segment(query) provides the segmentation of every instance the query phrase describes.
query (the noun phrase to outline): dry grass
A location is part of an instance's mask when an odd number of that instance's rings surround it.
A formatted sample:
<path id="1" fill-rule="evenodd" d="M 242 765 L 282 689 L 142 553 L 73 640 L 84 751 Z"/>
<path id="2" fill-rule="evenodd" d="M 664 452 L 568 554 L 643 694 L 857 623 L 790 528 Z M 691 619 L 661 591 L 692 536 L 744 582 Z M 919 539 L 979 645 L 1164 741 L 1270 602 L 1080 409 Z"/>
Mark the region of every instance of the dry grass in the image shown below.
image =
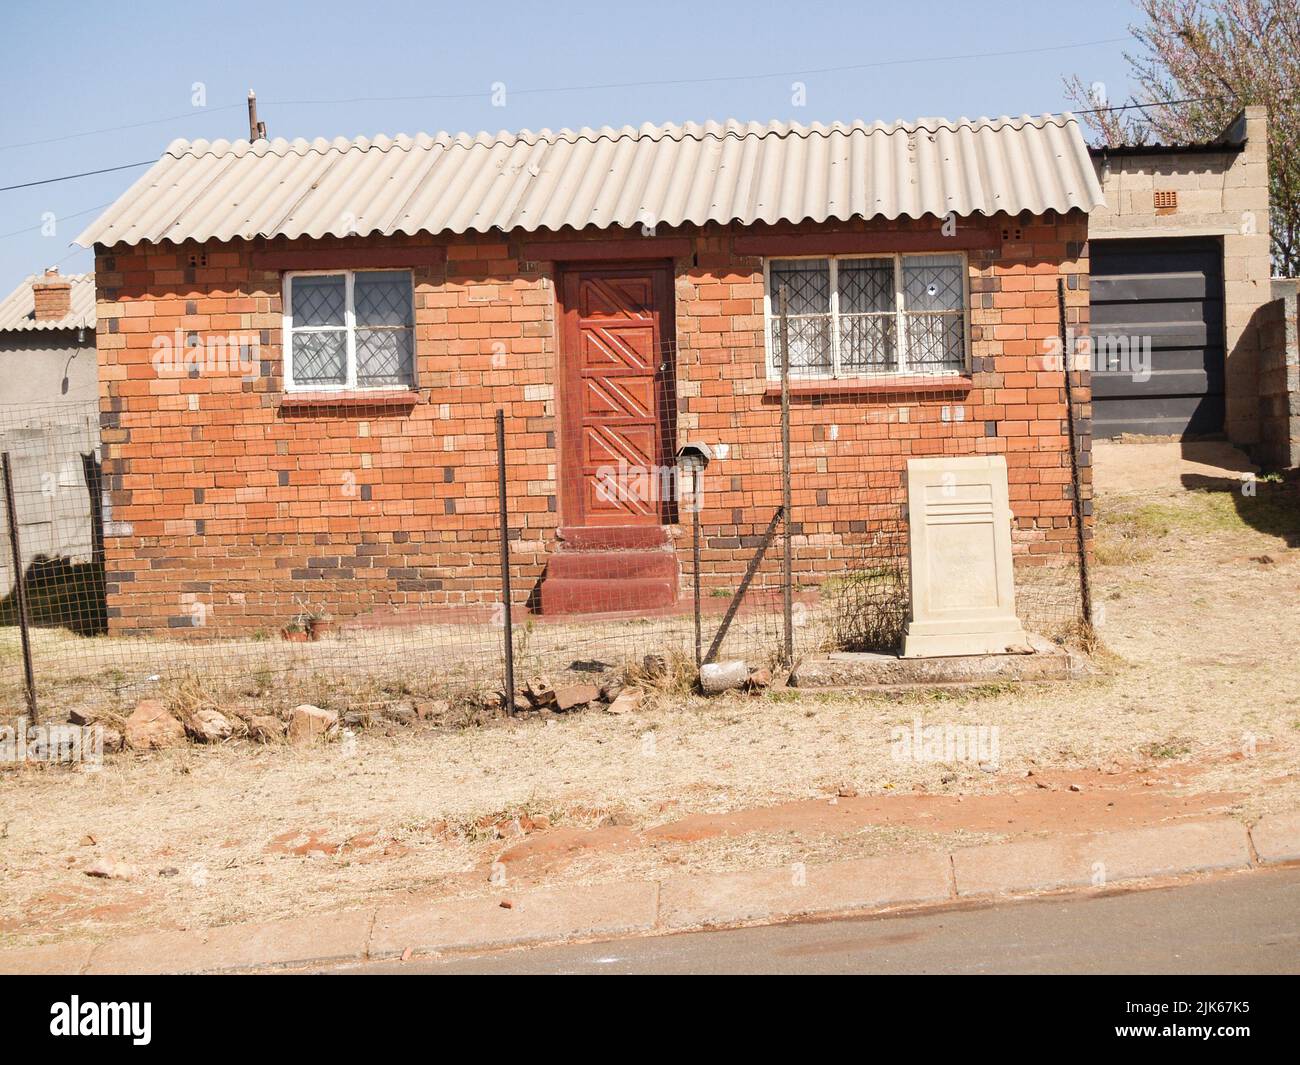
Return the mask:
<path id="1" fill-rule="evenodd" d="M 916 692 L 903 696 L 778 692 L 705 701 L 687 693 L 672 657 L 637 714 L 617 717 L 596 712 L 538 721 L 492 721 L 475 728 L 374 729 L 323 748 L 229 746 L 111 757 L 98 774 L 26 768 L 0 772 L 0 937 L 12 944 L 69 935 L 101 936 L 127 928 L 214 923 L 346 907 L 388 890 L 421 889 L 453 894 L 485 891 L 489 865 L 507 845 L 491 827 L 501 819 L 546 817 L 554 829 L 595 827 L 610 820 L 634 830 L 694 812 L 721 812 L 833 794 L 847 786 L 862 795 L 994 793 L 1021 786 L 1028 768 L 1196 763 L 1195 787 L 1240 793 L 1233 809 L 1243 817 L 1300 804 L 1300 624 L 1300 551 L 1288 549 L 1285 513 L 1271 525 L 1211 494 L 1106 500 L 1120 518 L 1103 522 L 1100 537 L 1135 540 L 1151 553 L 1142 561 L 1097 566 L 1097 599 L 1102 608 L 1100 674 L 1075 684 Z M 913 826 L 838 834 L 758 833 L 722 839 L 644 844 L 576 855 L 558 878 L 597 879 L 820 860 L 962 841 Z M 891 759 L 891 729 L 919 718 L 926 724 L 998 725 L 1001 771 L 989 774 L 974 766 L 903 763 Z M 141 868 L 136 881 L 92 881 L 80 871 L 92 855 L 107 855 Z M 251 701 L 277 706 L 299 696 L 282 691 L 276 674 Z M 627 647 L 609 663 L 634 666 L 640 659 Z M 321 701 L 350 699 L 346 689 L 331 689 Z M 301 645 L 306 656 L 324 653 L 321 645 Z M 1231 757 L 1254 743 L 1253 757 Z"/>

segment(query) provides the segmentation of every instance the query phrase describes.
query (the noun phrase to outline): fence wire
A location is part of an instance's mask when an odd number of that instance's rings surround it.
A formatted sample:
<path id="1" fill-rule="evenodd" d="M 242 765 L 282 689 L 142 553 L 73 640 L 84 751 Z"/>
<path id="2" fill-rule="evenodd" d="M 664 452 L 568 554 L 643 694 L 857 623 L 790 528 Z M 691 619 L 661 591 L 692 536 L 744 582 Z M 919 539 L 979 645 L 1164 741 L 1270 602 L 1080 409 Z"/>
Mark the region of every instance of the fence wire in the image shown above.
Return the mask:
<path id="1" fill-rule="evenodd" d="M 886 390 L 859 394 L 803 359 L 789 385 L 791 581 L 784 578 L 783 474 L 780 376 L 732 378 L 726 348 L 663 345 L 641 349 L 625 336 L 587 359 L 592 371 L 516 399 L 489 396 L 448 404 L 423 399 L 414 408 L 322 400 L 213 412 L 175 402 L 135 412 L 70 405 L 0 409 L 0 450 L 10 455 L 17 549 L 7 520 L 0 528 L 0 702 L 16 711 L 25 701 L 17 590 L 25 591 L 35 688 L 46 718 L 61 719 L 73 710 L 126 712 L 142 697 L 181 690 L 218 704 L 282 710 L 304 701 L 363 709 L 428 698 L 491 709 L 506 687 L 495 414 L 503 410 L 514 670 L 520 689 L 539 676 L 558 686 L 695 668 L 698 642 L 707 654 L 729 612 L 733 615 L 715 656 L 779 670 L 783 665 L 788 589 L 794 662 L 832 651 L 898 652 L 910 602 L 905 465 L 909 457 L 1006 453 L 995 422 L 981 416 L 954 378 L 897 378 Z M 1081 626 L 1078 563 L 1071 522 L 1066 425 L 1034 451 L 1010 456 L 1018 610 L 1027 629 L 1064 642 Z"/>

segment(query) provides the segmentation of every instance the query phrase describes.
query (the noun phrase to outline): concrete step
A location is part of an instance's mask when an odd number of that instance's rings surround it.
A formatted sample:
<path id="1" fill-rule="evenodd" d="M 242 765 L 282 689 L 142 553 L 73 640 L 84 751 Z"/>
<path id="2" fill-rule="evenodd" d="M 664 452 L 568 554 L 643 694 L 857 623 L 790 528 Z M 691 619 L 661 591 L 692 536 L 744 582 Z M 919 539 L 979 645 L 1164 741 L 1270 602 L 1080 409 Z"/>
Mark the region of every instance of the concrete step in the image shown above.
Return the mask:
<path id="1" fill-rule="evenodd" d="M 624 550 L 600 551 L 573 551 L 561 550 L 549 557 L 546 574 L 548 579 L 583 579 L 619 582 L 630 579 L 647 578 L 659 578 L 676 579 L 679 572 L 678 560 L 673 553 L 663 550 L 642 551 Z"/>
<path id="2" fill-rule="evenodd" d="M 557 531 L 564 551 L 646 550 L 666 546 L 669 541 L 666 528 L 656 525 L 641 526 L 607 526 L 563 527 Z"/>
<path id="3" fill-rule="evenodd" d="M 610 579 L 555 578 L 548 576 L 542 583 L 540 593 L 540 611 L 545 615 L 599 613 L 661 609 L 672 605 L 677 600 L 678 584 L 676 577 L 647 577 Z"/>

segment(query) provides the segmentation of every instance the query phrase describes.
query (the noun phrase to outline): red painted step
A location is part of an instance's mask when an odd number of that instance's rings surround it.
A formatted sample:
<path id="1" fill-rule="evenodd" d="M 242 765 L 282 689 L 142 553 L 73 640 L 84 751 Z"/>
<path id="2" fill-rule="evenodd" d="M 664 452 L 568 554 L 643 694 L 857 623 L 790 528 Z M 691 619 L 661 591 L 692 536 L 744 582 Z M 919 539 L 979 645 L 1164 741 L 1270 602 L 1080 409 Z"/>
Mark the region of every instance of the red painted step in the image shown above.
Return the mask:
<path id="1" fill-rule="evenodd" d="M 616 580 L 558 579 L 546 578 L 541 585 L 541 613 L 548 615 L 631 612 L 657 610 L 673 605 L 677 598 L 677 579 L 637 578 Z"/>
<path id="2" fill-rule="evenodd" d="M 679 570 L 677 559 L 673 553 L 665 550 L 643 551 L 594 551 L 569 551 L 561 549 L 549 558 L 546 574 L 547 579 L 582 579 L 618 582 L 642 578 L 659 578 L 676 580 Z"/>
<path id="3" fill-rule="evenodd" d="M 662 526 L 590 526 L 586 527 L 562 527 L 558 532 L 562 551 L 647 550 L 665 546 L 670 542 L 666 531 Z"/>
<path id="4" fill-rule="evenodd" d="M 540 591 L 540 612 L 545 615 L 658 611 L 673 605 L 678 599 L 679 565 L 675 554 L 668 547 L 667 531 L 658 526 L 624 527 L 562 528 L 557 550 L 551 555 Z"/>

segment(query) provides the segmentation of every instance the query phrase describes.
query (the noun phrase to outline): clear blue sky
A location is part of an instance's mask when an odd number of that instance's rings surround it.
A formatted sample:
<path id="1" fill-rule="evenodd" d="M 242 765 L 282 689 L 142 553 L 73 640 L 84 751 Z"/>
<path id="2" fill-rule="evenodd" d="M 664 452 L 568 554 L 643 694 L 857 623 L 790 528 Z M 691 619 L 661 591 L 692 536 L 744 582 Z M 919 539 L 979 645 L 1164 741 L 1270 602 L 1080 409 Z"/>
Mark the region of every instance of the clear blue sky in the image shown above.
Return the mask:
<path id="1" fill-rule="evenodd" d="M 170 140 L 246 136 L 246 91 L 256 89 L 270 136 L 296 137 L 491 130 L 716 119 L 819 121 L 1038 113 L 1066 108 L 1061 76 L 1070 72 L 1105 84 L 1111 102 L 1128 93 L 1122 42 L 995 58 L 898 63 L 904 60 L 1062 46 L 1125 37 L 1135 14 L 1131 0 L 1040 0 L 1027 4 L 981 4 L 943 0 L 807 4 L 761 0 L 548 3 L 319 0 L 309 3 L 43 3 L 5 6 L 0 39 L 0 186 L 157 158 Z M 26 275 L 57 262 L 66 274 L 92 268 L 92 255 L 69 246 L 82 227 L 144 171 L 140 168 L 0 194 L 0 289 L 6 292 Z M 506 87 L 506 107 L 492 106 L 491 91 L 497 81 Z M 806 105 L 793 105 L 791 84 L 806 83 Z M 191 104 L 196 81 L 204 84 L 206 107 Z M 54 235 L 40 232 L 46 211 L 57 218 Z M 136 123 L 135 128 L 71 136 Z M 864 69 L 816 72 L 868 63 Z"/>

